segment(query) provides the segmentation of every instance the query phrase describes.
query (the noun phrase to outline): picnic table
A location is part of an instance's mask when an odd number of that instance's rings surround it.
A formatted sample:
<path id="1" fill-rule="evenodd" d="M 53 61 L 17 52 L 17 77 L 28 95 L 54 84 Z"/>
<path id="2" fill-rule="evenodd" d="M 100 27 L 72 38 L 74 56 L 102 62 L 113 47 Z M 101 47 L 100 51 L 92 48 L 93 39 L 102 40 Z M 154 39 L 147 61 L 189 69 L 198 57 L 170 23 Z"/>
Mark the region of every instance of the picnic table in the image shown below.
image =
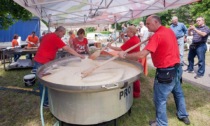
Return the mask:
<path id="1" fill-rule="evenodd" d="M 29 54 L 36 54 L 37 50 L 37 47 L 33 47 L 31 48 L 8 48 L 0 50 L 2 51 L 1 58 L 2 60 L 2 64 L 4 64 L 4 70 L 17 69 L 28 68 L 32 68 L 33 66 L 33 62 L 29 59 L 21 59 L 16 62 L 12 62 L 14 61 L 12 60 L 14 56 L 14 54 L 18 54 L 22 55 Z M 17 62 L 22 63 L 24 64 L 22 66 L 17 64 L 19 63 Z"/>

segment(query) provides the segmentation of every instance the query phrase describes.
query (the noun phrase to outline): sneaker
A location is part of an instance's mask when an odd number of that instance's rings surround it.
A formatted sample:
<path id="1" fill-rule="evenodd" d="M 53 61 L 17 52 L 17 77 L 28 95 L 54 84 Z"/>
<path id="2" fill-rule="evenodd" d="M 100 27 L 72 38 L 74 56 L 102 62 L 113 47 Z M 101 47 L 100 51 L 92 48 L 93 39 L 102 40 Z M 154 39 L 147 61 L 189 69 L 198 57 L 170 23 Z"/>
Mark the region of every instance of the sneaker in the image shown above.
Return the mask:
<path id="1" fill-rule="evenodd" d="M 150 126 L 157 126 L 157 125 L 156 121 L 152 120 L 150 120 L 149 123 Z"/>
<path id="2" fill-rule="evenodd" d="M 186 125 L 190 125 L 190 121 L 188 117 L 181 118 L 181 119 L 177 117 L 180 121 L 184 122 Z"/>
<path id="3" fill-rule="evenodd" d="M 187 72 L 188 72 L 188 69 L 182 71 Z"/>
<path id="4" fill-rule="evenodd" d="M 188 73 L 194 73 L 193 69 L 192 71 L 188 71 Z"/>
<path id="5" fill-rule="evenodd" d="M 198 75 L 197 74 L 194 78 L 196 79 L 201 78 L 204 76 Z"/>

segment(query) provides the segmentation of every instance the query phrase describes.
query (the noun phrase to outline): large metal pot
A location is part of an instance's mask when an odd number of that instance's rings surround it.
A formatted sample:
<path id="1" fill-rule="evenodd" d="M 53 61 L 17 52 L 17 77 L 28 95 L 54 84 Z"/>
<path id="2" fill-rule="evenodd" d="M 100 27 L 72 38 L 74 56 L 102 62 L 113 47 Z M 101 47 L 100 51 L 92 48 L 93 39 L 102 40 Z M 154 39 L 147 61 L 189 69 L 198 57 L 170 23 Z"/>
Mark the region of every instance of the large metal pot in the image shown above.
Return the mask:
<path id="1" fill-rule="evenodd" d="M 52 66 L 56 64 L 58 65 L 64 65 L 67 63 L 74 61 L 79 61 L 79 58 L 70 58 L 68 57 L 57 60 L 51 62 L 42 66 L 37 72 L 38 78 L 41 83 L 48 87 L 48 93 L 50 106 L 50 110 L 55 117 L 64 122 L 72 124 L 87 125 L 96 124 L 109 121 L 117 118 L 121 116 L 127 112 L 131 108 L 133 101 L 133 82 L 140 78 L 140 74 L 142 71 L 142 67 L 139 63 L 125 60 L 120 61 L 127 62 L 133 64 L 139 68 L 140 72 L 136 75 L 126 80 L 122 80 L 116 83 L 100 85 L 88 86 L 78 86 L 64 85 L 48 82 L 42 79 L 42 75 L 47 71 L 52 68 Z M 103 57 L 100 57 L 100 59 L 107 60 Z"/>

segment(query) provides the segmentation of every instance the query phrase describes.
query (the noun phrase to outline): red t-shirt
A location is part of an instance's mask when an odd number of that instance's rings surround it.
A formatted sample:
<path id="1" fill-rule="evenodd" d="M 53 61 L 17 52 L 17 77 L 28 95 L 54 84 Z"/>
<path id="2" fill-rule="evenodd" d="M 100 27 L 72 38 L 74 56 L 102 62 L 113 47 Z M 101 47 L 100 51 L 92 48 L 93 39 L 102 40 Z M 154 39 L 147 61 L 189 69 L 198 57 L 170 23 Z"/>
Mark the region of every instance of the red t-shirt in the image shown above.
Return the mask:
<path id="1" fill-rule="evenodd" d="M 12 42 L 12 47 L 18 46 L 19 45 L 17 39 L 13 39 Z"/>
<path id="2" fill-rule="evenodd" d="M 31 35 L 30 35 L 27 37 L 28 41 L 33 42 L 35 44 L 37 44 L 39 39 L 37 36 L 34 36 L 34 37 Z M 35 45 L 28 43 L 28 47 L 34 47 Z"/>
<path id="3" fill-rule="evenodd" d="M 82 53 L 86 52 L 86 49 L 88 42 L 89 41 L 85 38 L 84 37 L 83 41 L 79 41 L 78 38 L 74 38 L 76 39 L 73 39 L 73 46 L 76 52 L 78 53 Z"/>
<path id="4" fill-rule="evenodd" d="M 57 50 L 64 47 L 65 45 L 65 43 L 54 33 L 49 33 L 45 35 L 42 39 L 42 43 L 40 45 L 34 58 L 35 61 L 40 63 L 43 64 L 44 64 L 55 59 Z"/>
<path id="5" fill-rule="evenodd" d="M 133 46 L 137 44 L 138 43 L 140 43 L 140 39 L 136 36 L 134 36 L 132 37 L 123 44 L 120 48 L 124 51 Z M 138 46 L 132 50 L 127 53 L 139 52 L 140 50 L 140 45 Z"/>
<path id="6" fill-rule="evenodd" d="M 161 26 L 150 39 L 148 43 L 145 48 L 147 50 L 151 52 L 151 55 L 153 63 L 156 68 L 165 68 L 174 66 L 175 64 L 180 62 L 180 59 L 178 46 L 176 37 L 173 31 L 169 28 L 167 28 L 163 26 Z"/>

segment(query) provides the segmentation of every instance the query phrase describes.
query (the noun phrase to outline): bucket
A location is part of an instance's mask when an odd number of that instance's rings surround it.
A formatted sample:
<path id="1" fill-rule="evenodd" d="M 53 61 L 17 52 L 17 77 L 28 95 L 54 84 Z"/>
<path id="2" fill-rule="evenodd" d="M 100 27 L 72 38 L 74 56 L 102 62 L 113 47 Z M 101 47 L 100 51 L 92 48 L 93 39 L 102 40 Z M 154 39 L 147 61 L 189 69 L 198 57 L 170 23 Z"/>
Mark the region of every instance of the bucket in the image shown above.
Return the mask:
<path id="1" fill-rule="evenodd" d="M 38 69 L 32 69 L 31 72 L 32 74 L 36 74 L 37 70 Z"/>
<path id="2" fill-rule="evenodd" d="M 35 74 L 27 74 L 29 75 L 25 75 L 23 78 L 23 82 L 24 80 L 25 86 L 29 87 L 27 86 L 33 86 L 35 84 L 36 76 Z"/>

